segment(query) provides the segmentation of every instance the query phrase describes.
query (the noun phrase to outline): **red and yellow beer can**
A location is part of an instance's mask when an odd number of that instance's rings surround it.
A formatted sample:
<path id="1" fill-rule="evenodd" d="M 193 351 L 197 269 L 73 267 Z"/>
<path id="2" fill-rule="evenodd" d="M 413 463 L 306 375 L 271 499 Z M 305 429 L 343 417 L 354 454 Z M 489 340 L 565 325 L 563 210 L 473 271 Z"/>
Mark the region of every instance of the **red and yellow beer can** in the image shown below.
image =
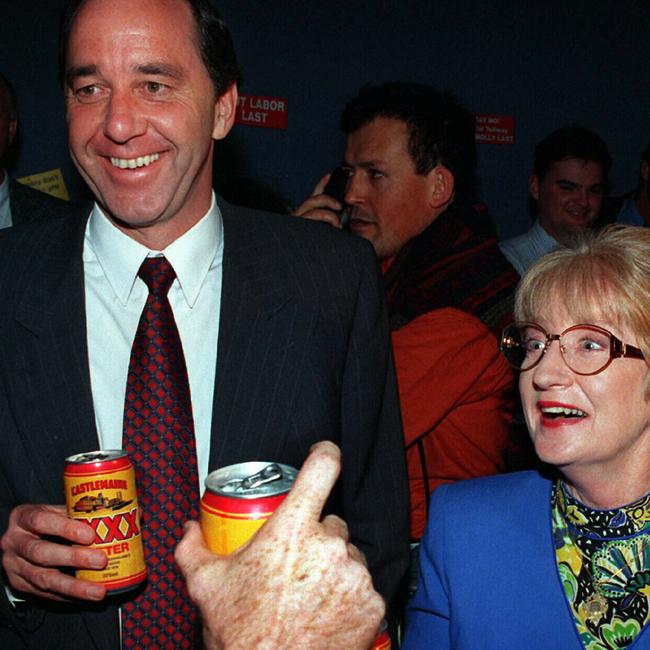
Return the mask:
<path id="1" fill-rule="evenodd" d="M 68 515 L 75 519 L 84 521 L 95 531 L 95 540 L 89 547 L 103 549 L 109 559 L 106 567 L 101 570 L 81 569 L 76 571 L 76 577 L 105 585 L 111 595 L 132 589 L 146 579 L 147 573 L 144 557 L 134 469 L 126 453 L 122 449 L 81 453 L 65 458 L 64 485 Z"/>
<path id="2" fill-rule="evenodd" d="M 371 648 L 371 650 L 391 650 L 391 640 L 387 630 L 387 626 L 386 621 L 383 621 L 380 631 L 378 635 L 375 639 Z"/>
<path id="3" fill-rule="evenodd" d="M 255 461 L 236 464 L 219 469 L 209 474 L 206 480 L 206 488 L 201 501 L 200 512 L 201 527 L 207 546 L 216 554 L 227 555 L 233 552 L 249 540 L 273 513 L 289 492 L 295 480 L 298 471 L 290 466 L 277 463 Z"/>

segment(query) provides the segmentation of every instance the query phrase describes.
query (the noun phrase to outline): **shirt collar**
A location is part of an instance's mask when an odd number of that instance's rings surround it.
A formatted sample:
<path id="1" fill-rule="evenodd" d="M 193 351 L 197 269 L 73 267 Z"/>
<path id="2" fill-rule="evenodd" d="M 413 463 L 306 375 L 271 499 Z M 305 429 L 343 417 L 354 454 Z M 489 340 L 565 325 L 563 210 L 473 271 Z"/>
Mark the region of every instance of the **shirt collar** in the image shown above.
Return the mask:
<path id="1" fill-rule="evenodd" d="M 163 251 L 150 250 L 133 239 L 116 227 L 96 202 L 91 213 L 86 234 L 86 242 L 94 252 L 105 276 L 119 301 L 126 306 L 133 289 L 141 263 L 148 256 L 163 254 L 174 268 L 184 298 L 190 308 L 194 306 L 207 275 L 223 245 L 223 228 L 221 215 L 213 192 L 210 209 L 193 227 L 172 243 Z"/>
<path id="2" fill-rule="evenodd" d="M 547 232 L 541 225 L 538 220 L 535 220 L 530 232 L 531 232 L 531 237 L 535 243 L 539 245 L 541 249 L 548 250 L 558 245 L 558 241 Z"/>
<path id="3" fill-rule="evenodd" d="M 9 175 L 5 172 L 4 178 L 0 185 L 0 228 L 8 227 L 12 225 L 10 206 L 9 187 Z"/>

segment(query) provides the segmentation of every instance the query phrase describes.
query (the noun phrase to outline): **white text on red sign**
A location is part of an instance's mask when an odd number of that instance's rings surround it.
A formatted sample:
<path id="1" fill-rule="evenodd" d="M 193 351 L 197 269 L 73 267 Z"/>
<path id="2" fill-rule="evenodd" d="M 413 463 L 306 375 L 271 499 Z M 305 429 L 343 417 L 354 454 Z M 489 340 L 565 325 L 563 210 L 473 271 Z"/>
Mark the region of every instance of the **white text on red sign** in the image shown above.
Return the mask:
<path id="1" fill-rule="evenodd" d="M 475 139 L 476 143 L 486 144 L 509 145 L 513 145 L 515 141 L 515 120 L 513 116 L 493 115 L 481 115 L 477 114 L 475 117 Z"/>
<path id="2" fill-rule="evenodd" d="M 235 123 L 267 128 L 282 129 L 287 129 L 288 103 L 286 98 L 240 94 L 239 96 Z"/>

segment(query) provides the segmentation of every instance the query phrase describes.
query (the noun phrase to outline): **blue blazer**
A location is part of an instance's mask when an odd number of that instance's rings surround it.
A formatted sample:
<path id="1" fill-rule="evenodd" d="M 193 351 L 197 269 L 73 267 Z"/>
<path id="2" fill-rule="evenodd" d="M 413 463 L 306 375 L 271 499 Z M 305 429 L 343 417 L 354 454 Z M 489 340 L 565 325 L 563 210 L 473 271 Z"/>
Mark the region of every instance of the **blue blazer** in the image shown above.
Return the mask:
<path id="1" fill-rule="evenodd" d="M 427 531 L 420 547 L 420 573 L 417 591 L 409 607 L 408 624 L 403 650 L 445 649 L 466 650 L 478 649 L 579 650 L 583 648 L 558 574 L 553 541 L 550 506 L 552 481 L 533 471 L 472 480 L 439 487 L 432 495 Z M 645 628 L 630 648 L 637 650 L 650 649 L 650 634 Z"/>

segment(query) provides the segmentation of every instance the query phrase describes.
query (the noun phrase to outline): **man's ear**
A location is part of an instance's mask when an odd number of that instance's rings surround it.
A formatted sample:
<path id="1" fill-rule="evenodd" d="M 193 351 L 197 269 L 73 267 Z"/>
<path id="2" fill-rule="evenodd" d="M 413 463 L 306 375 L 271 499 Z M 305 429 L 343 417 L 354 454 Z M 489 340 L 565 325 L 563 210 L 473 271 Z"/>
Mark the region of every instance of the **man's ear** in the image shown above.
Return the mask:
<path id="1" fill-rule="evenodd" d="M 10 147 L 14 140 L 16 134 L 17 128 L 17 118 L 13 118 L 9 120 L 8 129 L 8 137 L 7 148 Z"/>
<path id="2" fill-rule="evenodd" d="M 530 193 L 532 197 L 535 201 L 539 201 L 539 179 L 538 175 L 534 174 L 530 176 L 529 183 L 529 187 Z"/>
<path id="3" fill-rule="evenodd" d="M 437 210 L 446 206 L 454 199 L 455 181 L 453 174 L 445 166 L 438 164 L 428 174 L 430 182 L 430 197 L 429 202 L 431 207 Z"/>
<path id="4" fill-rule="evenodd" d="M 216 101 L 215 106 L 214 122 L 212 136 L 216 140 L 221 140 L 229 133 L 234 123 L 238 100 L 238 93 L 236 84 L 233 83 Z"/>

